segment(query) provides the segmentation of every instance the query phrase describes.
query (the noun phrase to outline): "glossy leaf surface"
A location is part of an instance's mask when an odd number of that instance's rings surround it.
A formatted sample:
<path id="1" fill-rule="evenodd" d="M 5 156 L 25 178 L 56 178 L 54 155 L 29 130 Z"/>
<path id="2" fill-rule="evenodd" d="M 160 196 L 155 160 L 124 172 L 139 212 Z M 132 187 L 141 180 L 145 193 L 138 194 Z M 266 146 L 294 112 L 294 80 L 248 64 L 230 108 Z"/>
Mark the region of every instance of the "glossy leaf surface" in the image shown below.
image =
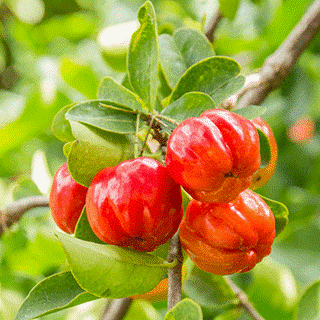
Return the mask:
<path id="1" fill-rule="evenodd" d="M 31 291 L 22 304 L 14 320 L 27 320 L 36 318 L 68 308 L 90 301 L 99 298 L 86 292 L 80 287 L 69 270 L 68 272 L 63 272 L 50 276 L 38 283 Z"/>
<path id="2" fill-rule="evenodd" d="M 58 237 L 63 246 L 65 253 L 73 274 L 80 286 L 90 293 L 100 297 L 117 298 L 121 298 L 143 293 L 150 291 L 159 283 L 169 266 L 162 258 L 121 247 L 106 244 L 104 245 L 81 240 L 65 234 L 59 233 Z"/>

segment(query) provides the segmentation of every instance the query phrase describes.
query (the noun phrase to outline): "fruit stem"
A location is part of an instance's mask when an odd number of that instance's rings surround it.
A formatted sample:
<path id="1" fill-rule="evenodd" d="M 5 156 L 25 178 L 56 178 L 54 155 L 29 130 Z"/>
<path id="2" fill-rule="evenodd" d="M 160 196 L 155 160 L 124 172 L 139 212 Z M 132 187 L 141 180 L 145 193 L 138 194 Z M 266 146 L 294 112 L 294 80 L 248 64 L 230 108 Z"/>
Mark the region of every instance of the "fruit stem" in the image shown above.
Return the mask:
<path id="1" fill-rule="evenodd" d="M 146 136 L 144 140 L 144 142 L 140 153 L 140 157 L 144 155 L 143 154 L 147 141 L 148 137 L 150 133 L 150 131 L 152 127 L 153 123 L 155 119 L 155 116 L 153 115 L 152 114 L 148 129 Z"/>
<path id="2" fill-rule="evenodd" d="M 156 117 L 162 119 L 166 120 L 176 125 L 177 125 L 181 124 L 179 122 L 175 120 L 160 114 L 157 114 Z"/>
<path id="3" fill-rule="evenodd" d="M 139 148 L 139 139 L 138 141 L 139 137 L 138 137 L 140 122 L 140 112 L 138 112 L 136 122 L 135 138 L 134 145 L 134 158 L 137 158 L 139 153 L 138 146 Z"/>
<path id="4" fill-rule="evenodd" d="M 170 241 L 169 246 L 169 250 L 167 260 L 170 264 L 176 260 L 177 262 L 176 266 L 168 270 L 168 311 L 181 301 L 182 285 L 182 271 L 183 257 L 181 244 L 179 238 L 179 234 L 177 231 Z"/>

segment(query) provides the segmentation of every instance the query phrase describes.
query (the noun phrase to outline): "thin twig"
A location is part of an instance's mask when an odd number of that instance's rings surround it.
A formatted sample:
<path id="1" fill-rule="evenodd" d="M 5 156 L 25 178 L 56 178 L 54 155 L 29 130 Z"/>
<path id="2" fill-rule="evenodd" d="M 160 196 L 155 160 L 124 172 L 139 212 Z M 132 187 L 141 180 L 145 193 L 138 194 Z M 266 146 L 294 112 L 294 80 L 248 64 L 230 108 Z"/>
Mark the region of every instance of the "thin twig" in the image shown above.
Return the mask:
<path id="1" fill-rule="evenodd" d="M 179 234 L 177 231 L 170 241 L 169 245 L 169 249 L 167 259 L 168 262 L 172 262 L 177 259 L 177 265 L 168 271 L 168 311 L 181 301 L 182 285 L 181 286 L 182 276 L 182 268 L 183 260 L 182 249 L 181 244 L 179 238 Z"/>
<path id="2" fill-rule="evenodd" d="M 20 199 L 10 204 L 5 208 L 0 211 L 0 236 L 5 232 L 7 228 L 8 228 L 19 220 L 25 212 L 33 208 L 40 207 L 49 207 L 49 201 L 47 197 L 43 196 L 33 196 L 21 199 Z"/>
<path id="3" fill-rule="evenodd" d="M 135 135 L 134 146 L 134 158 L 137 158 L 138 157 L 139 149 L 138 151 L 139 147 L 139 138 L 138 133 L 139 135 L 140 118 L 140 113 L 137 114 L 136 125 Z"/>
<path id="4" fill-rule="evenodd" d="M 259 74 L 259 82 L 248 90 L 244 93 L 236 108 L 239 109 L 251 105 L 260 105 L 272 90 L 278 88 L 289 75 L 298 59 L 320 30 L 320 0 L 316 0 L 310 7 L 296 26 L 277 50 L 270 56 L 266 59 Z"/>
<path id="5" fill-rule="evenodd" d="M 237 297 L 238 302 L 238 306 L 247 311 L 247 313 L 249 313 L 254 320 L 265 320 L 258 312 L 250 302 L 246 294 L 237 286 L 231 281 L 229 277 L 225 277 L 225 279 L 228 284 L 233 291 L 234 293 Z"/>
<path id="6" fill-rule="evenodd" d="M 208 24 L 205 32 L 206 36 L 211 43 L 213 43 L 214 39 L 214 34 L 223 16 L 219 10 L 217 10 L 213 15 Z"/>
<path id="7" fill-rule="evenodd" d="M 113 299 L 111 303 L 107 303 L 106 307 L 102 316 L 101 320 L 119 320 L 123 319 L 126 314 L 131 306 L 132 300 L 131 298 L 124 298 L 122 299 Z"/>
<path id="8" fill-rule="evenodd" d="M 147 142 L 150 132 L 151 129 L 154 121 L 155 120 L 155 116 L 153 115 L 152 114 L 151 119 L 149 125 L 148 130 L 146 134 L 146 135 L 143 145 L 141 149 L 140 155 L 138 156 L 142 157 L 144 152 L 145 147 L 147 143 Z"/>

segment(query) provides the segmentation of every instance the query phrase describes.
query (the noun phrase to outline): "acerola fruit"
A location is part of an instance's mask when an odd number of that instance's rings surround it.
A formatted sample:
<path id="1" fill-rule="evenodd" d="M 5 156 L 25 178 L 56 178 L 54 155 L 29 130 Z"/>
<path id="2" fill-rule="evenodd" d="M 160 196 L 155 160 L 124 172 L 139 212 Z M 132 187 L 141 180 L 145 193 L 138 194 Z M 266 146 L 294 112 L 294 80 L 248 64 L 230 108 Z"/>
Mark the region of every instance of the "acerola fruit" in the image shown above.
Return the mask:
<path id="1" fill-rule="evenodd" d="M 297 144 L 302 145 L 306 144 L 311 141 L 314 137 L 315 133 L 315 123 L 313 119 L 311 117 L 307 116 L 302 116 L 292 125 L 288 131 L 288 139 Z"/>
<path id="2" fill-rule="evenodd" d="M 86 209 L 89 223 L 94 233 L 104 242 L 146 252 L 150 252 L 160 245 L 167 242 L 177 230 L 183 215 L 181 190 L 179 185 L 174 182 L 170 176 L 166 167 L 154 159 L 142 157 L 122 162 L 115 167 L 105 168 L 95 176 L 89 188 L 86 200 Z"/>
<path id="3" fill-rule="evenodd" d="M 169 139 L 167 150 L 166 163 L 169 173 L 176 182 L 183 186 L 186 191 L 195 199 L 204 202 L 227 203 L 233 200 L 244 190 L 250 186 L 253 173 L 258 170 L 260 163 L 260 149 L 259 136 L 257 130 L 251 122 L 245 118 L 239 115 L 223 109 L 214 109 L 204 112 L 199 118 L 190 118 L 182 122 L 172 133 Z"/>
<path id="4" fill-rule="evenodd" d="M 260 129 L 268 138 L 271 150 L 271 156 L 269 164 L 264 168 L 259 168 L 258 171 L 253 174 L 252 178 L 252 182 L 250 186 L 250 189 L 254 190 L 266 184 L 270 179 L 273 176 L 276 166 L 278 154 L 277 142 L 271 128 L 262 118 L 256 118 L 251 121 L 257 129 Z"/>
<path id="5" fill-rule="evenodd" d="M 69 172 L 67 163 L 64 163 L 57 171 L 54 177 L 50 195 L 49 204 L 53 219 L 60 229 L 67 233 L 74 233 L 75 228 L 82 211 L 85 204 L 86 195 L 88 188 L 81 185 L 74 181 Z"/>
<path id="6" fill-rule="evenodd" d="M 180 240 L 184 249 L 193 262 L 201 269 L 208 272 L 219 275 L 225 275 L 240 272 L 246 272 L 250 270 L 266 256 L 270 254 L 271 250 L 271 246 L 275 237 L 275 220 L 273 214 L 268 206 L 261 197 L 249 189 L 247 189 L 240 194 L 235 200 L 227 204 L 204 203 L 194 200 L 190 202 L 187 208 L 185 217 L 181 222 L 179 230 Z"/>

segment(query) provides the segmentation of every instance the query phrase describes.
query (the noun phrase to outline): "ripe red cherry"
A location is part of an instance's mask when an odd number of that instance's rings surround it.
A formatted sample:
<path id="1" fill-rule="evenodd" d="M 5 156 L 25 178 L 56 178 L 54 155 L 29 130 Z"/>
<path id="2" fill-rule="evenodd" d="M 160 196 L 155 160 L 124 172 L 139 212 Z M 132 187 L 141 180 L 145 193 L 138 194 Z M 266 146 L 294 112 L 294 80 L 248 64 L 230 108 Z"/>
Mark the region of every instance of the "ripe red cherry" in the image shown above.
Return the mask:
<path id="1" fill-rule="evenodd" d="M 160 245 L 168 241 L 177 230 L 183 215 L 181 190 L 179 185 L 174 182 L 170 176 L 166 167 L 154 159 L 142 157 L 122 162 L 115 167 L 105 168 L 95 176 L 89 188 L 86 200 L 86 207 L 88 219 L 92 229 L 99 238 L 106 243 L 131 248 L 139 251 L 150 252 Z"/>
<path id="2" fill-rule="evenodd" d="M 190 118 L 184 121 L 174 130 L 169 139 L 167 150 L 166 163 L 169 173 L 176 182 L 183 186 L 186 191 L 195 199 L 204 202 L 228 203 L 233 200 L 244 190 L 250 186 L 253 173 L 258 170 L 260 163 L 260 146 L 258 132 L 252 123 L 244 117 L 223 109 L 214 109 L 204 112 L 199 118 Z"/>
<path id="3" fill-rule="evenodd" d="M 246 272 L 250 270 L 267 255 L 271 252 L 271 246 L 275 237 L 275 221 L 274 216 L 270 209 L 260 196 L 248 189 L 240 194 L 235 200 L 227 204 L 204 203 L 194 200 L 190 202 L 187 208 L 186 215 L 180 224 L 179 233 L 180 238 L 183 248 L 194 263 L 202 270 L 219 275 L 225 275 L 240 272 Z"/>
<path id="4" fill-rule="evenodd" d="M 58 227 L 67 233 L 74 233 L 75 228 L 78 220 L 81 214 L 83 208 L 85 204 L 86 194 L 88 189 L 74 181 L 69 172 L 68 169 L 67 163 L 64 163 L 57 171 L 54 177 L 53 182 L 51 189 L 50 197 L 49 202 L 52 216 Z"/>

